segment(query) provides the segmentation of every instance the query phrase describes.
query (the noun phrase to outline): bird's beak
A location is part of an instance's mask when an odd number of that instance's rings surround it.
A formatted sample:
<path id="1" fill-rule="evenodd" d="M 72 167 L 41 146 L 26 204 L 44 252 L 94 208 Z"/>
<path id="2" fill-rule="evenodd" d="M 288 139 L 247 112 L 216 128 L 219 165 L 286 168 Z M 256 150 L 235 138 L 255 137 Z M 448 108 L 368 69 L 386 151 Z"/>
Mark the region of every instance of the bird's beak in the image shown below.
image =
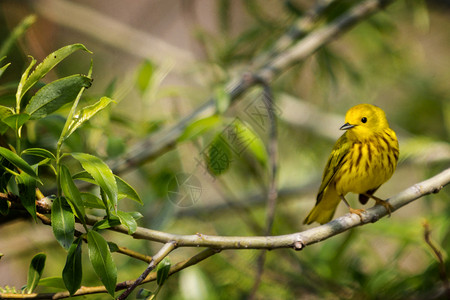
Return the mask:
<path id="1" fill-rule="evenodd" d="M 340 130 L 347 130 L 352 128 L 356 126 L 357 125 L 348 124 L 350 123 L 345 123 L 344 125 L 340 127 Z"/>

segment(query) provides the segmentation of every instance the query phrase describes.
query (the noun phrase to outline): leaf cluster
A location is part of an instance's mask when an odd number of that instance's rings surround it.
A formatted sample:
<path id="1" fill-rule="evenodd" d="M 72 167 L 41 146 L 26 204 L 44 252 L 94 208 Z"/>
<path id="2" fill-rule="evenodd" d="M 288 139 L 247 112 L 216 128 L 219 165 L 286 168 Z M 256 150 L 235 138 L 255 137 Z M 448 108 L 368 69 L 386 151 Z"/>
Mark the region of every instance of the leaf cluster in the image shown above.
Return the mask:
<path id="1" fill-rule="evenodd" d="M 2 215 L 8 215 L 11 205 L 21 205 L 35 220 L 45 218 L 37 209 L 37 201 L 44 197 L 38 188 L 43 184 L 40 174 L 41 169 L 51 170 L 57 186 L 57 194 L 47 198 L 53 201 L 51 205 L 51 225 L 56 240 L 67 252 L 66 263 L 59 278 L 41 278 L 45 264 L 46 255 L 42 253 L 35 255 L 31 262 L 25 292 L 32 293 L 38 285 L 51 286 L 59 288 L 63 286 L 72 295 L 80 288 L 82 280 L 82 243 L 87 242 L 89 259 L 96 273 L 110 294 L 114 296 L 117 279 L 117 268 L 110 253 L 118 248 L 111 246 L 98 231 L 122 224 L 128 228 L 130 234 L 135 233 L 137 226 L 136 220 L 142 216 L 138 213 L 130 213 L 118 209 L 118 203 L 121 199 L 128 198 L 142 204 L 140 197 L 130 185 L 118 176 L 114 175 L 106 163 L 98 157 L 87 153 L 77 152 L 68 153 L 63 150 L 64 143 L 75 131 L 115 101 L 108 97 L 102 97 L 94 104 L 81 106 L 80 101 L 84 92 L 92 83 L 92 64 L 86 75 L 75 74 L 43 84 L 41 80 L 61 62 L 77 51 L 91 53 L 83 44 L 73 44 L 61 48 L 51 53 L 39 65 L 33 57 L 16 86 L 15 106 L 0 105 L 0 135 L 13 132 L 16 142 L 16 146 L 6 145 L 0 148 L 0 191 L 10 195 L 17 194 L 20 203 L 12 203 L 13 200 L 3 199 L 0 206 Z M 41 121 L 57 113 L 67 106 L 71 106 L 53 152 L 43 148 L 24 147 L 26 138 L 23 134 L 29 124 Z M 89 227 L 85 217 L 88 209 L 102 209 L 106 218 Z M 80 192 L 75 181 L 84 181 L 99 188 L 99 193 Z M 79 163 L 83 171 L 76 173 L 70 171 L 71 165 L 67 163 L 70 159 Z M 0 60 L 4 65 L 0 69 L 0 76 L 12 65 L 4 63 L 6 56 Z M 82 223 L 85 233 L 75 229 L 75 220 Z M 28 26 L 29 19 L 25 19 L 20 28 Z"/>

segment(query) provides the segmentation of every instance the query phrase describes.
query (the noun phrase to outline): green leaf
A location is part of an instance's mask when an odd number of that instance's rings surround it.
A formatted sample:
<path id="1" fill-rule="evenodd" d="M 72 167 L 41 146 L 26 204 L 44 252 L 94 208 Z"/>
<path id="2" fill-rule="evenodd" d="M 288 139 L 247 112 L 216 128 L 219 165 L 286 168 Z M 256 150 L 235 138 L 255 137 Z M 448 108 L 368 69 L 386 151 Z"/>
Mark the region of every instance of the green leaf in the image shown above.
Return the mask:
<path id="1" fill-rule="evenodd" d="M 105 209 L 105 205 L 104 204 L 100 198 L 90 193 L 84 192 L 82 192 L 81 195 L 82 200 L 85 207 L 92 208 L 101 209 Z"/>
<path id="2" fill-rule="evenodd" d="M 75 180 L 82 180 L 93 184 L 97 184 L 91 175 L 86 171 L 82 171 L 73 175 L 72 178 Z"/>
<path id="3" fill-rule="evenodd" d="M 38 285 L 40 286 L 54 288 L 62 289 L 66 289 L 63 279 L 60 277 L 58 277 L 54 276 L 56 277 L 51 277 L 41 278 Z"/>
<path id="4" fill-rule="evenodd" d="M 135 220 L 139 220 L 139 219 L 143 218 L 143 216 L 140 212 L 136 212 L 136 211 L 134 212 L 128 212 L 128 214 L 132 216 Z"/>
<path id="5" fill-rule="evenodd" d="M 29 115 L 25 113 L 21 113 L 19 114 L 15 114 L 2 119 L 2 123 L 3 122 L 9 126 L 11 128 L 16 131 L 26 122 L 30 119 L 30 115 Z"/>
<path id="6" fill-rule="evenodd" d="M 0 155 L 2 156 L 15 166 L 20 169 L 24 172 L 31 176 L 35 179 L 39 181 L 39 179 L 33 168 L 24 160 L 15 153 L 10 150 L 3 147 L 0 147 Z"/>
<path id="7" fill-rule="evenodd" d="M 27 155 L 37 156 L 39 157 L 48 158 L 52 160 L 56 160 L 56 158 L 54 155 L 54 154 L 47 150 L 42 148 L 27 148 L 29 149 L 25 149 L 22 153 L 22 155 L 26 154 Z"/>
<path id="8" fill-rule="evenodd" d="M 92 81 L 92 79 L 86 76 L 77 74 L 54 81 L 46 85 L 37 92 L 30 100 L 28 104 L 25 108 L 25 112 L 29 114 L 33 120 L 43 118 L 61 108 L 62 106 L 75 100 L 75 99 L 82 88 L 90 88 Z"/>
<path id="9" fill-rule="evenodd" d="M 2 120 L 14 114 L 14 110 L 8 107 L 0 105 L 0 120 Z M 9 126 L 4 123 L 3 122 L 0 122 L 0 134 L 2 134 L 6 132 L 9 128 Z"/>
<path id="10" fill-rule="evenodd" d="M 101 220 L 95 223 L 93 227 L 94 230 L 98 230 L 105 229 L 120 225 L 121 223 L 119 219 L 114 217 L 115 218 L 105 219 Z"/>
<path id="11" fill-rule="evenodd" d="M 0 77 L 2 76 L 5 71 L 9 66 L 10 65 L 12 64 L 10 63 L 7 64 L 0 68 Z M 1 58 L 0 60 L 1 62 Z"/>
<path id="12" fill-rule="evenodd" d="M 155 295 L 152 291 L 145 289 L 140 289 L 137 294 L 136 297 L 136 299 L 141 300 L 150 300 L 154 299 Z"/>
<path id="13" fill-rule="evenodd" d="M 143 204 L 142 200 L 141 199 L 135 190 L 126 182 L 118 176 L 114 175 L 117 183 L 118 191 L 118 197 L 119 199 L 128 198 L 137 202 L 141 204 Z"/>
<path id="14" fill-rule="evenodd" d="M 108 244 L 108 246 L 110 250 L 110 252 L 117 252 L 119 251 L 119 247 L 116 243 L 112 242 L 107 242 Z"/>
<path id="15" fill-rule="evenodd" d="M 126 198 L 128 198 L 137 202 L 141 204 L 143 204 L 143 203 L 140 197 L 134 189 L 126 182 L 118 176 L 114 174 L 114 176 L 116 180 L 118 191 L 118 199 L 120 200 Z M 81 180 L 94 184 L 98 184 L 93 178 L 87 171 L 82 171 L 78 173 L 73 175 L 72 178 L 75 180 Z M 105 208 L 103 204 L 102 205 L 103 210 Z M 100 201 L 101 201 L 97 196 L 96 198 Z M 91 206 L 94 202 L 90 202 Z M 94 208 L 101 208 L 99 207 L 91 207 Z M 91 199 L 86 199 L 89 200 L 93 200 L 93 198 Z"/>
<path id="16" fill-rule="evenodd" d="M 151 61 L 147 60 L 140 66 L 138 73 L 136 85 L 141 93 L 142 94 L 144 94 L 147 90 L 152 80 L 155 68 L 155 66 Z"/>
<path id="17" fill-rule="evenodd" d="M 9 162 L 8 160 L 3 157 L 0 156 L 0 192 L 8 192 L 7 186 L 12 176 L 12 175 L 9 171 L 9 169 L 13 169 L 14 165 Z"/>
<path id="18" fill-rule="evenodd" d="M 32 68 L 36 63 L 36 61 L 33 57 L 29 57 L 31 58 L 31 61 L 29 65 L 22 75 L 18 86 L 17 88 L 16 97 L 16 108 L 20 108 L 21 106 L 21 100 L 26 91 L 24 91 L 24 87 L 27 81 L 28 75 Z"/>
<path id="19" fill-rule="evenodd" d="M 63 197 L 59 197 L 54 200 L 52 207 L 51 216 L 51 224 L 54 235 L 56 239 L 64 249 L 68 250 L 72 244 L 74 239 L 75 219 L 72 211 L 69 205 Z"/>
<path id="20" fill-rule="evenodd" d="M 169 273 L 171 265 L 171 261 L 170 261 L 169 257 L 165 257 L 158 265 L 156 269 L 157 275 L 157 284 L 160 286 L 162 286 L 165 282 L 168 277 L 169 277 Z"/>
<path id="21" fill-rule="evenodd" d="M 25 173 L 20 173 L 20 175 L 15 177 L 18 187 L 20 199 L 22 204 L 25 208 L 37 222 L 36 207 L 36 180 L 32 177 Z"/>
<path id="22" fill-rule="evenodd" d="M 81 287 L 82 273 L 82 260 L 81 256 L 82 248 L 81 249 L 82 240 L 79 236 L 71 245 L 69 249 L 65 265 L 62 274 L 63 281 L 65 286 L 69 292 L 71 296 Z"/>
<path id="23" fill-rule="evenodd" d="M 73 44 L 61 48 L 52 53 L 45 58 L 42 63 L 36 66 L 35 70 L 32 73 L 26 80 L 24 84 L 20 94 L 20 98 L 35 84 L 43 77 L 54 67 L 60 62 L 68 56 L 78 50 L 83 50 L 87 52 L 91 53 L 84 45 L 80 44 Z"/>
<path id="24" fill-rule="evenodd" d="M 229 169 L 232 159 L 232 153 L 228 144 L 223 140 L 222 134 L 218 134 L 207 148 L 205 152 L 206 156 L 207 163 L 208 169 L 213 175 L 220 175 L 224 173 Z"/>
<path id="25" fill-rule="evenodd" d="M 37 253 L 33 258 L 30 264 L 28 273 L 27 286 L 26 286 L 28 295 L 29 294 L 31 294 L 37 286 L 42 274 L 43 270 L 45 266 L 46 256 L 44 253 Z"/>
<path id="26" fill-rule="evenodd" d="M 230 94 L 227 92 L 225 87 L 221 86 L 214 90 L 215 98 L 214 96 L 216 106 L 216 110 L 218 114 L 223 114 L 228 108 L 231 102 Z"/>
<path id="27" fill-rule="evenodd" d="M 113 100 L 107 97 L 102 97 L 99 101 L 93 104 L 82 109 L 82 110 L 75 114 L 69 127 L 65 137 L 67 138 L 68 137 L 85 122 L 92 118 L 94 116 L 100 111 L 107 107 L 111 102 L 115 102 Z"/>
<path id="28" fill-rule="evenodd" d="M 9 107 L 1 105 L 0 106 L 0 119 L 2 120 L 9 116 L 10 116 L 14 114 L 14 110 Z"/>
<path id="29" fill-rule="evenodd" d="M 89 258 L 94 269 L 96 273 L 100 278 L 106 289 L 113 298 L 116 285 L 117 279 L 117 269 L 115 264 L 112 258 L 108 245 L 105 239 L 98 233 L 94 231 L 89 231 L 87 235 L 89 254 Z"/>
<path id="30" fill-rule="evenodd" d="M 85 212 L 82 199 L 79 191 L 73 181 L 69 171 L 67 167 L 61 164 L 60 169 L 60 182 L 62 190 L 69 201 L 70 206 L 71 205 L 72 209 L 77 217 L 81 220 L 83 224 L 86 224 L 85 217 Z"/>
<path id="31" fill-rule="evenodd" d="M 244 123 L 237 118 L 233 123 L 236 129 L 237 138 L 239 139 L 242 144 L 246 146 L 246 150 L 250 152 L 259 162 L 263 166 L 267 165 L 268 156 L 266 148 L 263 142 L 259 136 L 251 129 L 250 125 Z"/>
<path id="32" fill-rule="evenodd" d="M 114 176 L 110 168 L 100 159 L 92 155 L 84 153 L 72 153 L 71 155 L 77 160 L 81 163 L 82 167 L 88 172 L 107 195 L 109 200 L 113 206 L 115 211 L 117 209 L 118 193 L 118 189 L 116 181 Z"/>
<path id="33" fill-rule="evenodd" d="M 36 20 L 37 19 L 36 15 L 29 15 L 23 19 L 19 25 L 14 28 L 14 29 L 5 41 L 2 41 L 2 46 L 0 50 L 0 57 L 7 55 L 7 54 L 10 50 L 18 38 L 20 38 L 26 31 Z"/>
<path id="34" fill-rule="evenodd" d="M 194 139 L 208 131 L 215 129 L 222 123 L 222 119 L 221 117 L 217 115 L 212 115 L 214 116 L 207 117 L 196 121 L 187 126 L 184 131 L 178 139 L 179 142 L 190 140 Z"/>
<path id="35" fill-rule="evenodd" d="M 137 229 L 137 225 L 136 220 L 133 218 L 134 217 L 126 212 L 118 210 L 117 213 L 117 215 L 122 225 L 123 225 L 128 228 L 128 234 L 133 234 Z"/>

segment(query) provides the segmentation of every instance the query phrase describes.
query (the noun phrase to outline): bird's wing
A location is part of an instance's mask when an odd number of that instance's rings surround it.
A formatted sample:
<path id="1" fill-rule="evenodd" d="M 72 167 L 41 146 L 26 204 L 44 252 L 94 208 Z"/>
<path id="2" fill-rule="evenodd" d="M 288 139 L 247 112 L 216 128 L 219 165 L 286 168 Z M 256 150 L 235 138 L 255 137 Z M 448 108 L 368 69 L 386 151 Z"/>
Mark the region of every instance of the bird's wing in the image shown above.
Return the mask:
<path id="1" fill-rule="evenodd" d="M 316 206 L 320 202 L 323 196 L 325 190 L 332 180 L 337 172 L 342 166 L 344 162 L 345 156 L 349 153 L 351 146 L 346 136 L 345 132 L 337 141 L 333 148 L 324 171 L 322 181 L 317 197 Z"/>

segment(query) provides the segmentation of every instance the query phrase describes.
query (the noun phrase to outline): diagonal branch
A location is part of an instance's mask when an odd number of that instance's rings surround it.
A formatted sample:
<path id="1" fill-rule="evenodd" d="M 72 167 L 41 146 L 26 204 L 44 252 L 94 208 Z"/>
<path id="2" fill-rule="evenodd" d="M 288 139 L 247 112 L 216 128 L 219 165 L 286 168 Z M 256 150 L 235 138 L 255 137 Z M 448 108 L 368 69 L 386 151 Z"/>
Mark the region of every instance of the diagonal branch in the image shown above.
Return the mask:
<path id="1" fill-rule="evenodd" d="M 148 266 L 145 270 L 139 277 L 139 278 L 132 283 L 126 290 L 125 292 L 121 294 L 118 298 L 118 300 L 121 300 L 126 299 L 135 288 L 142 283 L 152 270 L 156 268 L 156 267 L 163 258 L 167 256 L 170 252 L 176 248 L 176 243 L 172 242 L 174 241 L 169 241 L 153 256 Z"/>
<path id="2" fill-rule="evenodd" d="M 227 92 L 231 103 L 235 102 L 240 96 L 260 81 L 270 84 L 279 75 L 300 61 L 305 59 L 311 55 L 320 48 L 334 40 L 340 35 L 346 32 L 358 23 L 364 20 L 393 2 L 395 0 L 367 0 L 357 5 L 329 24 L 310 33 L 296 43 L 291 44 L 281 52 L 276 52 L 274 57 L 268 55 L 268 60 L 263 63 L 258 62 L 261 67 L 251 74 L 245 73 L 240 78 L 231 81 Z M 181 135 L 188 124 L 199 118 L 212 115 L 215 111 L 215 99 L 210 99 L 200 107 L 171 128 L 164 129 L 150 136 L 145 140 L 136 144 L 131 150 L 123 156 L 110 163 L 114 173 L 118 174 L 133 170 L 137 166 L 154 159 L 175 147 L 178 139 Z M 298 38 L 304 37 L 302 33 Z"/>

